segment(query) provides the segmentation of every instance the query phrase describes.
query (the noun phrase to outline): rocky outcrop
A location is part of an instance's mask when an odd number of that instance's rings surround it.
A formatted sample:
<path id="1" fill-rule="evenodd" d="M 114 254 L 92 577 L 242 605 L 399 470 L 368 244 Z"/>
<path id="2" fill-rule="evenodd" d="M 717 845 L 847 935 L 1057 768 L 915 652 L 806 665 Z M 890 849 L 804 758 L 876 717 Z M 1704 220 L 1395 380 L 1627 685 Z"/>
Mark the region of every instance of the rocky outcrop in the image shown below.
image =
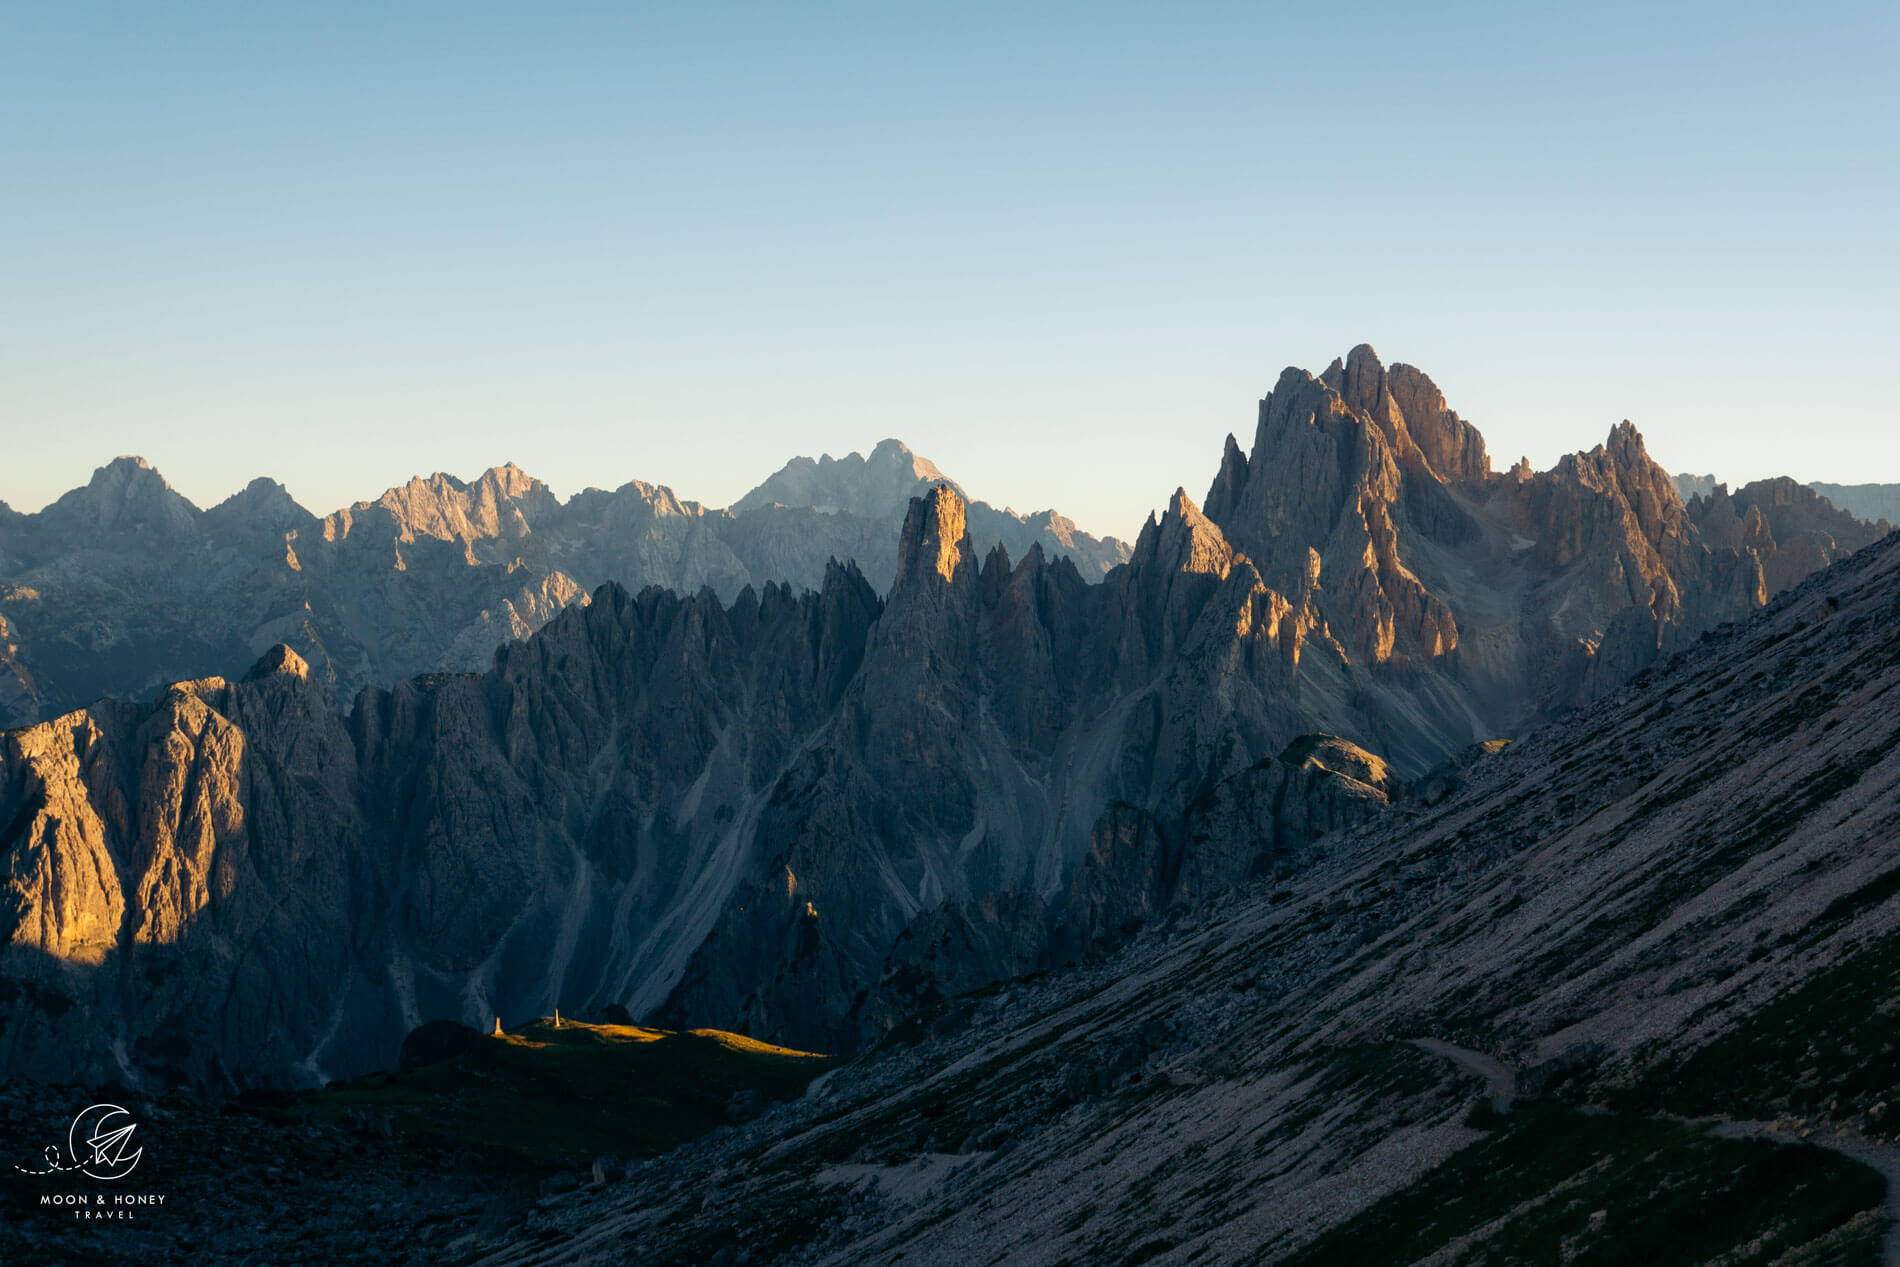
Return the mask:
<path id="1" fill-rule="evenodd" d="M 865 458 L 797 460 L 726 512 L 681 499 L 667 488 L 635 481 L 610 491 L 590 488 L 565 501 L 511 463 L 468 483 L 437 473 L 320 519 L 300 508 L 281 485 L 264 478 L 202 513 L 138 458 L 120 458 L 37 516 L 0 512 L 0 724 L 17 725 L 73 709 L 102 696 L 141 698 L 173 680 L 237 673 L 276 641 L 293 645 L 345 706 L 364 685 L 388 686 L 420 672 L 484 670 L 498 645 L 524 637 L 609 580 L 635 592 L 651 583 L 691 594 L 708 587 L 726 602 L 769 581 L 816 589 L 831 559 L 851 561 L 882 590 L 896 569 L 899 530 L 910 498 L 948 477 L 893 439 Z M 1038 545 L 1047 557 L 1071 557 L 1092 581 L 1127 556 L 1122 543 L 1091 537 L 1051 510 L 1030 518 L 971 502 L 971 531 L 981 550 L 1002 542 L 1017 556 Z"/>

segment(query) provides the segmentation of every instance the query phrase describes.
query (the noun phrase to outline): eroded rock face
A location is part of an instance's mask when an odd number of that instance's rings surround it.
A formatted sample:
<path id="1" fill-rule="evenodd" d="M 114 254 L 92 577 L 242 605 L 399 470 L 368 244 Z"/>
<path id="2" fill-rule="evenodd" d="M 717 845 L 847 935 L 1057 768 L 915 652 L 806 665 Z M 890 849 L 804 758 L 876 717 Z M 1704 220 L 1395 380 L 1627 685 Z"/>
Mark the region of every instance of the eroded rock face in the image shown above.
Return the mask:
<path id="1" fill-rule="evenodd" d="M 668 488 L 634 481 L 613 490 L 587 489 L 565 502 L 511 463 L 467 483 L 438 472 L 318 520 L 295 503 L 282 486 L 262 478 L 211 510 L 199 511 L 139 458 L 120 458 L 38 516 L 0 511 L 0 724 L 23 725 L 108 695 L 138 699 L 180 678 L 237 673 L 275 642 L 291 644 L 346 705 L 364 685 L 388 686 L 421 672 L 485 670 L 500 644 L 523 638 L 609 580 L 635 592 L 653 583 L 690 594 L 708 587 L 726 603 L 770 580 L 816 590 L 830 560 L 854 561 L 881 592 L 896 569 L 899 530 L 910 499 L 948 478 L 894 439 L 864 458 L 796 460 L 726 512 L 681 499 Z M 1093 538 L 1053 511 L 1025 517 L 972 502 L 967 511 L 977 545 L 1072 558 L 1092 581 L 1128 555 L 1121 542 Z"/>
<path id="2" fill-rule="evenodd" d="M 355 751 L 327 696 L 287 649 L 240 684 L 216 679 L 178 684 L 152 704 L 108 704 L 0 737 L 0 795 L 8 869 L 0 909 L 9 939 L 0 954 L 0 986 L 12 1000 L 0 1049 L 9 1073 L 47 1080 L 104 1079 L 129 1066 L 174 1081 L 221 1088 L 291 1078 L 328 1032 L 365 943 L 360 909 L 368 900 Z"/>

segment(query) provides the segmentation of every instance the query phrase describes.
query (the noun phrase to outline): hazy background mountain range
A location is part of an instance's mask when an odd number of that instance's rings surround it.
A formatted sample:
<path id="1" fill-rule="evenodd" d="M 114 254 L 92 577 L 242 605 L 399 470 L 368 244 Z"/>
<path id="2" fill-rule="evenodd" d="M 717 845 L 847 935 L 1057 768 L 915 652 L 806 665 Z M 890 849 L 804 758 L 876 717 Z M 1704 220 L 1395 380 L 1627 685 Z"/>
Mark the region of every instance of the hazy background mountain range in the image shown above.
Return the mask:
<path id="1" fill-rule="evenodd" d="M 705 586 L 729 603 L 747 586 L 818 587 L 832 558 L 854 561 L 878 591 L 888 587 L 896 564 L 898 531 L 911 496 L 950 477 L 894 439 L 864 455 L 795 459 L 727 510 L 709 508 L 643 481 L 581 492 L 564 501 L 512 463 L 467 482 L 437 472 L 320 519 L 296 503 L 280 483 L 263 477 L 208 511 L 195 507 L 140 458 L 120 457 L 39 513 L 22 515 L 0 506 L 0 725 L 19 725 L 109 696 L 133 699 L 179 679 L 241 672 L 271 644 L 290 644 L 346 707 L 360 689 L 425 672 L 485 669 L 499 644 L 526 635 L 607 580 L 636 591 L 655 584 L 690 595 Z M 1093 580 L 1128 557 L 1125 543 L 1089 535 L 1052 509 L 1027 516 L 971 500 L 970 531 L 983 550 L 1001 541 L 1018 558 L 1036 544 Z"/>
<path id="2" fill-rule="evenodd" d="M 1809 480 L 1806 486 L 1827 499 L 1835 506 L 1869 523 L 1884 521 L 1900 523 L 1900 484 L 1843 484 Z M 1712 496 L 1719 484 L 1718 477 L 1712 474 L 1680 474 L 1673 477 L 1678 491 L 1685 501 L 1694 496 Z"/>

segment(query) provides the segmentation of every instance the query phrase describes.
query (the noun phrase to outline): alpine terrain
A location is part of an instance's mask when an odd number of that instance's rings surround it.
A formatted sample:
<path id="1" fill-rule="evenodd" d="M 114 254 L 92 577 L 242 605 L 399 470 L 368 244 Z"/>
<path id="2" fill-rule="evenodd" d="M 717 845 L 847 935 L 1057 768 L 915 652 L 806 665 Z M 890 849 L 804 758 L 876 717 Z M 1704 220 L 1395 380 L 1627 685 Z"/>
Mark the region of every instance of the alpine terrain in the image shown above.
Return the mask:
<path id="1" fill-rule="evenodd" d="M 1900 967 L 1900 539 L 1789 480 L 1680 493 L 1628 422 L 1546 471 L 1493 468 L 1483 440 L 1422 372 L 1359 347 L 1318 375 L 1288 368 L 1261 402 L 1250 443 L 1229 437 L 1204 499 L 1178 491 L 1129 548 L 983 506 L 899 445 L 842 461 L 794 462 L 726 513 L 687 508 L 641 485 L 558 502 L 518 471 L 412 487 L 312 526 L 285 513 L 245 538 L 283 553 L 267 586 L 222 527 L 135 465 L 100 473 L 135 514 L 100 537 L 58 527 L 72 497 L 4 537 L 8 560 L 108 605 L 166 579 L 125 542 L 174 531 L 182 555 L 260 605 L 198 648 L 213 668 L 290 592 L 310 605 L 238 675 L 191 677 L 0 733 L 0 1072 L 10 1079 L 109 1087 L 192 1132 L 229 1096 L 246 1139 L 326 1175 L 367 1134 L 380 1158 L 364 1175 L 402 1236 L 328 1226 L 345 1253 L 434 1262 L 1083 1262 L 1876 1261 L 1882 1250 L 1900 1036 L 1885 1009 Z M 278 1195 L 281 1230 L 245 1233 L 255 1253 L 281 1259 L 328 1206 Z M 161 605 L 110 627 L 131 681 L 165 661 L 145 648 Z M 504 577 L 539 594 L 503 628 L 462 608 Z M 265 1190 L 239 1187 L 195 1217 L 224 1244 Z M 325 629 L 383 649 L 347 671 Z M 474 628 L 498 651 L 469 672 Z"/>

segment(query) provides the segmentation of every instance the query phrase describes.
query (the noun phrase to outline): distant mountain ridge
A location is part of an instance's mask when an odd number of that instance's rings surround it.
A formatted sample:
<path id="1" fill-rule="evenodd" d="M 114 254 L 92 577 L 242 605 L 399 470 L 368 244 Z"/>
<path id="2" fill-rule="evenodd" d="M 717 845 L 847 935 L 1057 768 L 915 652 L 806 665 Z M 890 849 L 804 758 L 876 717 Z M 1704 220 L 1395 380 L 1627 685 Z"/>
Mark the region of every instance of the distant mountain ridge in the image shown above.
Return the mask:
<path id="1" fill-rule="evenodd" d="M 1848 485 L 1815 481 L 1808 485 L 1839 507 L 1869 522 L 1883 520 L 1900 525 L 1900 484 L 1860 484 Z"/>
<path id="2" fill-rule="evenodd" d="M 296 503 L 280 484 L 263 478 L 208 511 L 196 508 L 140 457 L 120 457 L 37 515 L 0 508 L 0 726 L 23 724 L 106 697 L 137 697 L 174 680 L 237 673 L 276 641 L 293 646 L 345 706 L 364 685 L 388 685 L 419 672 L 481 670 L 502 642 L 525 636 L 602 583 L 614 581 L 633 591 L 655 584 L 689 594 L 707 586 L 724 601 L 772 581 L 816 589 L 831 559 L 855 562 L 877 587 L 887 585 L 896 567 L 898 529 L 911 496 L 948 477 L 896 440 L 886 440 L 865 457 L 795 459 L 727 512 L 682 499 L 665 487 L 635 480 L 610 491 L 591 487 L 564 501 L 512 463 L 467 482 L 437 472 L 318 519 Z M 1052 510 L 1026 517 L 972 502 L 972 529 L 984 549 L 999 542 L 1019 556 L 1038 544 L 1094 580 L 1128 556 L 1123 542 L 1089 535 Z M 802 480 L 824 504 L 800 501 L 791 489 Z"/>
<path id="3" fill-rule="evenodd" d="M 1863 484 L 1847 485 L 1810 480 L 1804 487 L 1825 499 L 1833 506 L 1871 525 L 1900 524 L 1900 484 Z M 1671 477 L 1679 494 L 1686 503 L 1698 496 L 1709 498 L 1726 486 L 1713 474 L 1677 474 Z M 1758 494 L 1774 486 L 1785 486 L 1795 481 L 1783 479 L 1756 481 L 1741 488 L 1733 495 L 1739 500 L 1752 500 L 1751 492 Z M 1780 495 L 1785 499 L 1790 495 L 1784 492 Z"/>

